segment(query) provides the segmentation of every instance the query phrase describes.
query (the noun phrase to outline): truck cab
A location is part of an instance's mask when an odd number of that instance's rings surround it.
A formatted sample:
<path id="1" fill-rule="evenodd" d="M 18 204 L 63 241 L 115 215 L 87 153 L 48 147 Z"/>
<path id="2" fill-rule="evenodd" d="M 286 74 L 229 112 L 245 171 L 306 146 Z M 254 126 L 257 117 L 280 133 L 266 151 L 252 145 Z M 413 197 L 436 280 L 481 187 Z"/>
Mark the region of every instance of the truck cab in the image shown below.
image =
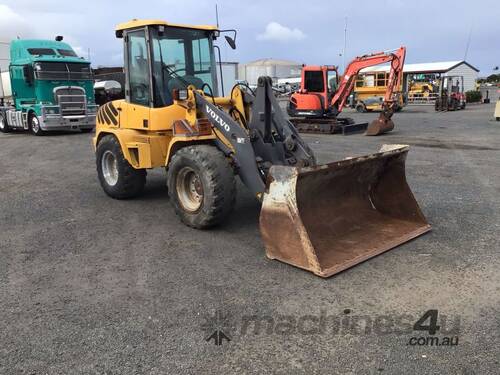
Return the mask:
<path id="1" fill-rule="evenodd" d="M 3 95 L 0 99 L 0 131 L 6 132 L 12 129 L 22 129 L 29 130 L 36 135 L 40 135 L 48 131 L 71 130 L 80 130 L 84 132 L 89 132 L 94 128 L 97 108 L 94 98 L 92 72 L 90 66 L 90 62 L 77 56 L 73 49 L 66 43 L 62 42 L 62 37 L 57 37 L 55 41 L 45 40 L 13 40 L 10 45 L 10 62 L 8 75 L 2 74 Z"/>

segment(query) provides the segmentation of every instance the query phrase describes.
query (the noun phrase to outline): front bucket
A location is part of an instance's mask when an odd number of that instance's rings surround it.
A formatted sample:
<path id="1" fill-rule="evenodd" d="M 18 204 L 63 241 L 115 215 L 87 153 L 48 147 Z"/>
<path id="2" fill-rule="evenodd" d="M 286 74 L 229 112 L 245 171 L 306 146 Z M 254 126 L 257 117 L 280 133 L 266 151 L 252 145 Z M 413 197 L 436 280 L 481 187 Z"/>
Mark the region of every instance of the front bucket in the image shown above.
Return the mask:
<path id="1" fill-rule="evenodd" d="M 260 219 L 260 227 L 267 256 L 310 271 L 322 277 L 328 277 L 412 239 L 430 230 L 430 226 L 423 215 L 407 183 L 405 173 L 405 161 L 409 147 L 405 145 L 384 145 L 379 153 L 344 160 L 320 166 L 302 169 L 284 166 L 271 166 L 268 189 L 264 196 Z"/>
<path id="2" fill-rule="evenodd" d="M 394 124 L 392 120 L 383 118 L 383 116 L 381 116 L 377 119 L 372 121 L 368 127 L 365 133 L 365 135 L 370 136 L 374 136 L 382 134 L 393 130 L 394 128 Z"/>

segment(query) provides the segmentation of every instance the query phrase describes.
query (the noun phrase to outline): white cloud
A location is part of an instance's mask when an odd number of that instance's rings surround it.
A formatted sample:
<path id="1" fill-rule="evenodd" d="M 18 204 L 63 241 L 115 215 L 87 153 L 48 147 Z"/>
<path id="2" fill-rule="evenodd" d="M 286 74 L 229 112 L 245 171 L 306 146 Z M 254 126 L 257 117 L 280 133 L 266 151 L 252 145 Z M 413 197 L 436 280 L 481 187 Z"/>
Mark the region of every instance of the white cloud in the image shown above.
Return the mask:
<path id="1" fill-rule="evenodd" d="M 282 42 L 291 41 L 303 40 L 306 36 L 300 29 L 296 28 L 290 28 L 282 25 L 276 22 L 270 22 L 266 27 L 265 32 L 257 36 L 257 40 L 278 41 Z"/>
<path id="2" fill-rule="evenodd" d="M 26 38 L 33 37 L 35 33 L 32 27 L 28 21 L 23 17 L 17 13 L 12 10 L 9 6 L 0 3 L 0 39 L 3 41 L 9 41 L 18 37 L 22 38 Z"/>

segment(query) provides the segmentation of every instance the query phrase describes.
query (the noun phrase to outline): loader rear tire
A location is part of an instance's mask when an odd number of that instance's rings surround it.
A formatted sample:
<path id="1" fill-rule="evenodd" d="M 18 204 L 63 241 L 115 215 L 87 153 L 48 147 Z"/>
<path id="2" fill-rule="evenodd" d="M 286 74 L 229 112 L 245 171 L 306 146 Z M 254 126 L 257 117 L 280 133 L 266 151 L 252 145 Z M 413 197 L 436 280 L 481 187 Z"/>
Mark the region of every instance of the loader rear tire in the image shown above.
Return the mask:
<path id="1" fill-rule="evenodd" d="M 234 171 L 226 157 L 216 147 L 209 145 L 194 145 L 182 148 L 174 154 L 169 164 L 167 174 L 167 181 L 169 196 L 176 213 L 184 224 L 197 229 L 204 229 L 217 225 L 227 218 L 234 206 L 236 195 L 236 189 Z"/>
<path id="2" fill-rule="evenodd" d="M 144 187 L 146 180 L 146 170 L 133 168 L 125 158 L 118 140 L 113 135 L 106 135 L 98 144 L 96 154 L 96 163 L 98 176 L 101 186 L 107 195 L 115 199 L 123 199 L 132 198 L 140 194 Z"/>

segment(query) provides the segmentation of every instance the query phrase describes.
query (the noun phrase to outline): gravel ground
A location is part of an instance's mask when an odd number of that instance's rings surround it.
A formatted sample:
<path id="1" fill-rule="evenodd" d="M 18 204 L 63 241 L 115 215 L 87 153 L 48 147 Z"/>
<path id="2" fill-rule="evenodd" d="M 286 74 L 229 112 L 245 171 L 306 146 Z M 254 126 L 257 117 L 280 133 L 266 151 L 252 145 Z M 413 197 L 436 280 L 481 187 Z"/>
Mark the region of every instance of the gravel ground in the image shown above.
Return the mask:
<path id="1" fill-rule="evenodd" d="M 493 105 L 470 106 L 462 112 L 437 113 L 425 107 L 409 107 L 394 116 L 397 129 L 384 137 L 304 135 L 322 162 L 376 151 L 384 143 L 404 143 L 412 145 L 407 162 L 407 177 L 416 197 L 433 228 L 430 233 L 326 280 L 304 271 L 266 258 L 258 227 L 259 205 L 240 184 L 236 208 L 229 221 L 216 229 L 201 232 L 180 224 L 168 202 L 164 170 L 150 171 L 145 192 L 138 200 L 118 201 L 106 197 L 97 181 L 90 134 L 60 134 L 37 138 L 25 133 L 0 134 L 0 374 L 195 374 L 199 373 L 356 374 L 499 374 L 500 292 L 500 257 L 498 237 L 500 222 L 500 123 L 492 121 Z M 439 341 L 451 336 L 453 346 L 410 345 L 411 338 L 431 337 L 427 331 L 413 331 L 413 325 L 427 310 L 438 309 Z M 348 114 L 359 120 L 372 120 L 377 114 Z M 218 331 L 222 346 L 206 338 Z"/>

